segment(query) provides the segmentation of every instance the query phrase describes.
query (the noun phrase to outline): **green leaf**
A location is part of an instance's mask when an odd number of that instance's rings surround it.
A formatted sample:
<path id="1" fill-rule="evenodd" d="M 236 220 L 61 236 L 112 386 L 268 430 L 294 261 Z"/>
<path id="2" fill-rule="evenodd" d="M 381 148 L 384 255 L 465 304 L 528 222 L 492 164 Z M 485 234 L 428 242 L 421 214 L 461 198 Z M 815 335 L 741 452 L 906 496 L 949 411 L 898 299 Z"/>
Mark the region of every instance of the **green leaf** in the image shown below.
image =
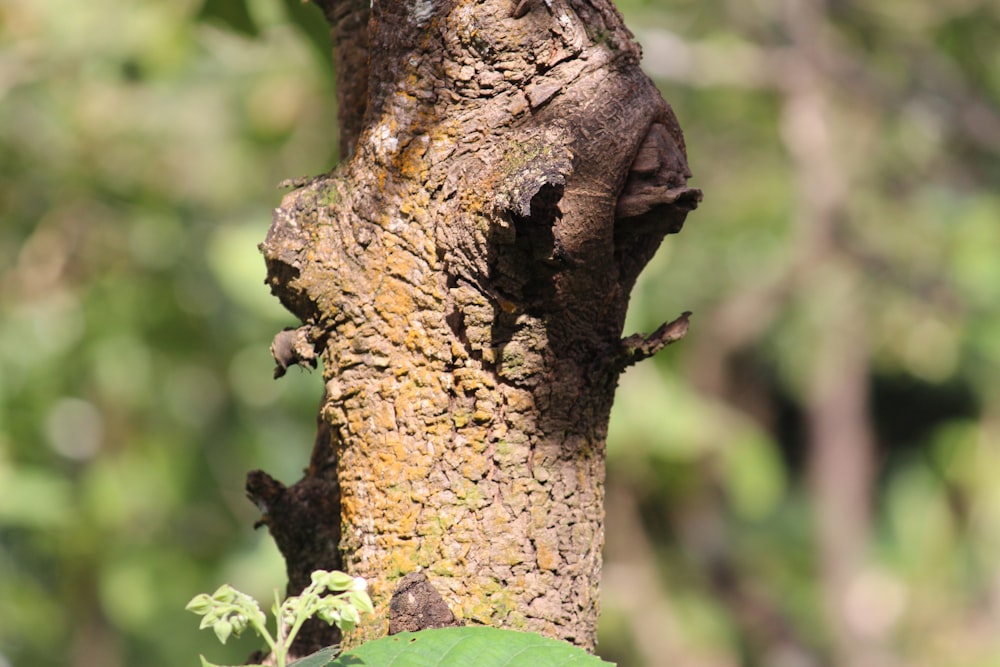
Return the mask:
<path id="1" fill-rule="evenodd" d="M 317 5 L 299 0 L 282 0 L 289 20 L 297 26 L 305 35 L 315 50 L 321 64 L 326 68 L 332 67 L 332 42 L 329 28 L 322 11 Z"/>
<path id="2" fill-rule="evenodd" d="M 236 596 L 237 591 L 228 584 L 222 584 L 211 596 L 212 601 L 219 603 L 232 603 Z"/>
<path id="3" fill-rule="evenodd" d="M 185 608 L 187 610 L 197 614 L 203 615 L 208 613 L 212 606 L 212 602 L 210 598 L 207 594 L 202 593 L 191 599 Z"/>
<path id="4" fill-rule="evenodd" d="M 317 612 L 317 615 L 320 619 L 329 624 L 332 625 L 336 623 L 340 620 L 341 616 L 340 610 L 332 606 L 321 607 Z"/>
<path id="5" fill-rule="evenodd" d="M 363 665 L 378 667 L 389 665 L 396 667 L 465 667 L 472 664 L 478 667 L 595 667 L 614 664 L 603 661 L 568 643 L 543 637 L 539 635 L 486 627 L 459 627 L 421 631 L 414 633 L 402 633 L 367 643 L 326 664 L 325 667 L 359 667 Z"/>
<path id="6" fill-rule="evenodd" d="M 360 623 L 360 614 L 358 610 L 352 606 L 345 604 L 340 611 L 340 615 L 343 622 L 348 623 L 353 626 Z"/>
<path id="7" fill-rule="evenodd" d="M 249 620 L 247 616 L 240 613 L 229 615 L 229 619 L 232 624 L 234 633 L 237 637 L 244 631 L 248 624 Z"/>
<path id="8" fill-rule="evenodd" d="M 198 14 L 198 19 L 218 22 L 232 30 L 248 37 L 258 37 L 259 29 L 250 12 L 245 0 L 205 0 Z"/>
<path id="9" fill-rule="evenodd" d="M 231 623 L 227 620 L 222 619 L 216 622 L 213 626 L 213 630 L 221 643 L 225 644 L 232 632 L 233 628 Z"/>
<path id="10" fill-rule="evenodd" d="M 325 578 L 325 583 L 328 589 L 339 591 L 349 590 L 353 588 L 354 584 L 354 577 L 340 571 L 330 571 Z"/>
<path id="11" fill-rule="evenodd" d="M 333 645 L 322 649 L 290 664 L 289 667 L 324 667 L 330 664 L 333 659 L 339 654 L 340 650 L 339 645 Z"/>
<path id="12" fill-rule="evenodd" d="M 201 667 L 228 667 L 230 666 L 221 665 L 214 663 L 210 662 L 201 655 L 200 654 Z M 268 666 L 257 663 L 250 664 L 242 665 L 239 667 L 266 667 Z"/>
<path id="13" fill-rule="evenodd" d="M 351 591 L 348 595 L 349 602 L 361 612 L 365 613 L 374 614 L 374 609 L 373 604 L 368 594 L 364 591 Z"/>
<path id="14" fill-rule="evenodd" d="M 248 621 L 252 624 L 259 633 L 259 629 L 266 626 L 267 617 L 265 615 L 255 603 L 254 607 L 247 610 Z"/>

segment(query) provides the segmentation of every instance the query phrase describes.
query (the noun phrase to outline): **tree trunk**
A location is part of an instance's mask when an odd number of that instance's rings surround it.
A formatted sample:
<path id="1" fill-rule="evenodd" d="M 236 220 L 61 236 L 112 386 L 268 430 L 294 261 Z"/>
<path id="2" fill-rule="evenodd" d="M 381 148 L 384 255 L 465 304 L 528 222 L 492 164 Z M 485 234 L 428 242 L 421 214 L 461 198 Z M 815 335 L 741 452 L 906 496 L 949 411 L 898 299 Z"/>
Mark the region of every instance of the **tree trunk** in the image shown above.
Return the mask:
<path id="1" fill-rule="evenodd" d="M 594 648 L 603 532 L 603 488 L 606 425 L 620 370 L 684 335 L 687 314 L 648 336 L 620 337 L 633 281 L 666 234 L 678 231 L 701 193 L 684 185 L 689 176 L 682 135 L 672 111 L 639 67 L 640 51 L 615 8 L 604 0 L 417 0 L 409 2 L 328 1 L 322 4 L 336 37 L 342 165 L 285 197 L 263 245 L 271 290 L 305 325 L 275 344 L 279 366 L 322 356 L 326 389 L 313 459 L 304 479 L 288 490 L 261 472 L 252 473 L 247 486 L 287 561 L 291 594 L 302 588 L 313 568 L 338 566 L 368 579 L 378 612 L 351 642 L 385 634 L 393 584 L 408 573 L 422 570 L 459 621 L 533 631 Z M 317 626 L 298 648 L 305 651 L 333 641 Z"/>

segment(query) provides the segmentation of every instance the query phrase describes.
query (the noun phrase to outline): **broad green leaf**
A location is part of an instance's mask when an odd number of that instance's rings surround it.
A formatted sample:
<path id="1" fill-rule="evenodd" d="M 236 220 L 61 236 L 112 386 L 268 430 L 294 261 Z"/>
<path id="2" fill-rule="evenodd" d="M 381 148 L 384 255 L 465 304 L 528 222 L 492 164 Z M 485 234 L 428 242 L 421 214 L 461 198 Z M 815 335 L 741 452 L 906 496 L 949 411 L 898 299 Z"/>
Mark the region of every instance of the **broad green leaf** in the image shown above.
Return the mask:
<path id="1" fill-rule="evenodd" d="M 415 633 L 402 633 L 367 643 L 326 664 L 327 667 L 342 667 L 367 665 L 373 667 L 495 667 L 596 667 L 610 664 L 570 644 L 535 634 L 485 627 L 459 627 L 419 631 Z"/>
<path id="2" fill-rule="evenodd" d="M 337 655 L 340 651 L 340 647 L 336 645 L 324 648 L 306 657 L 291 663 L 290 667 L 324 667 L 331 664 L 331 662 Z"/>

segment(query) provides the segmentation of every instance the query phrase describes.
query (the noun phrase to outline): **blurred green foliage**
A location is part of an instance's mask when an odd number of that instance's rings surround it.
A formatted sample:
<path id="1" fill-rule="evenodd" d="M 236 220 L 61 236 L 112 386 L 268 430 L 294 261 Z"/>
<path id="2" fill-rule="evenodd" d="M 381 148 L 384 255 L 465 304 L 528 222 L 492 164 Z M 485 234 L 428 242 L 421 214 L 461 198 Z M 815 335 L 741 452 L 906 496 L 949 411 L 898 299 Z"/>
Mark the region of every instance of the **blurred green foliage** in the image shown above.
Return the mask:
<path id="1" fill-rule="evenodd" d="M 996 2 L 777 3 L 730 0 L 625 0 L 621 5 L 685 130 L 695 181 L 707 195 L 681 235 L 669 238 L 635 290 L 627 333 L 650 330 L 686 308 L 696 312 L 688 338 L 625 374 L 613 417 L 609 441 L 608 538 L 601 653 L 626 665 L 851 665 L 842 653 L 845 632 L 875 664 L 994 665 L 1000 652 L 1000 488 L 991 477 L 1000 466 L 1000 45 Z M 258 512 L 243 496 L 244 473 L 259 466 L 291 483 L 307 460 L 321 378 L 297 371 L 275 384 L 267 346 L 273 332 L 293 321 L 268 294 L 258 251 L 284 178 L 320 173 L 334 164 L 335 110 L 323 32 L 316 8 L 290 0 L 89 2 L 0 0 L 0 665 L 193 665 L 199 652 L 237 663 L 258 646 L 249 638 L 220 652 L 182 609 L 190 596 L 226 581 L 262 600 L 284 585 L 281 559 L 265 535 L 250 530 Z M 839 345 L 860 359 L 866 410 L 859 420 L 870 435 L 869 511 L 846 558 L 817 538 L 819 495 L 811 419 L 821 415 L 827 345 Z M 836 211 L 827 236 L 815 236 L 820 204 Z M 786 85 L 801 63 L 816 65 L 803 84 Z M 816 102 L 823 123 L 803 126 L 803 109 Z M 829 134 L 824 154 L 802 147 Z M 826 45 L 819 66 L 809 44 Z"/>
<path id="2" fill-rule="evenodd" d="M 659 80 L 685 131 L 692 169 L 706 199 L 679 236 L 669 238 L 635 290 L 625 334 L 651 330 L 685 308 L 695 312 L 687 339 L 622 378 L 609 434 L 608 540 L 600 651 L 624 665 L 995 665 L 1000 654 L 1000 495 L 991 479 L 1000 462 L 1000 94 L 1000 6 L 995 2 L 777 2 L 624 0 L 619 4 L 645 50 L 645 67 Z M 863 407 L 849 419 L 827 399 L 852 392 Z M 832 459 L 820 453 L 824 429 L 863 436 L 839 436 Z M 854 503 L 864 509 L 856 515 L 842 511 Z"/>
<path id="3" fill-rule="evenodd" d="M 0 503 L 0 665 L 190 665 L 213 644 L 181 610 L 192 594 L 228 581 L 265 600 L 284 587 L 283 562 L 265 534 L 249 529 L 259 514 L 243 495 L 245 471 L 261 466 L 292 483 L 307 460 L 321 384 L 320 376 L 294 372 L 278 384 L 271 379 L 270 336 L 293 320 L 268 293 L 258 250 L 283 178 L 321 172 L 335 155 L 329 68 L 276 2 L 250 3 L 259 34 L 249 40 L 209 15 L 200 21 L 198 2 L 0 2 Z M 239 662 L 258 646 L 250 638 L 229 648 L 228 660 Z"/>

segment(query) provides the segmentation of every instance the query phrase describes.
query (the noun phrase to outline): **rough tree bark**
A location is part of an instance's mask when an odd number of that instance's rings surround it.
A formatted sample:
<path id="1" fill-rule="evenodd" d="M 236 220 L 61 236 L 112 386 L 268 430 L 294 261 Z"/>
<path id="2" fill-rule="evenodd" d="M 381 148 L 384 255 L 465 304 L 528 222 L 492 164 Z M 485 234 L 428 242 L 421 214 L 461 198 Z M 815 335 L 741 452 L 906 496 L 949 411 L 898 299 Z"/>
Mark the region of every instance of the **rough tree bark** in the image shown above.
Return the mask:
<path id="1" fill-rule="evenodd" d="M 687 313 L 648 336 L 620 338 L 630 289 L 665 235 L 679 230 L 701 193 L 686 186 L 689 173 L 681 131 L 670 108 L 639 67 L 640 50 L 609 0 L 374 0 L 321 1 L 335 38 L 342 164 L 284 197 L 262 246 L 271 290 L 304 325 L 275 339 L 280 372 L 287 363 L 322 358 L 326 385 L 312 460 L 302 480 L 288 489 L 258 470 L 250 474 L 248 488 L 287 561 L 290 594 L 302 589 L 315 567 L 340 567 L 369 580 L 378 613 L 353 641 L 385 634 L 393 586 L 406 574 L 423 571 L 459 621 L 530 630 L 594 648 L 602 545 L 605 433 L 616 381 L 623 368 L 681 337 L 687 327 Z M 334 641 L 328 629 L 314 625 L 298 647 L 302 653 Z"/>

